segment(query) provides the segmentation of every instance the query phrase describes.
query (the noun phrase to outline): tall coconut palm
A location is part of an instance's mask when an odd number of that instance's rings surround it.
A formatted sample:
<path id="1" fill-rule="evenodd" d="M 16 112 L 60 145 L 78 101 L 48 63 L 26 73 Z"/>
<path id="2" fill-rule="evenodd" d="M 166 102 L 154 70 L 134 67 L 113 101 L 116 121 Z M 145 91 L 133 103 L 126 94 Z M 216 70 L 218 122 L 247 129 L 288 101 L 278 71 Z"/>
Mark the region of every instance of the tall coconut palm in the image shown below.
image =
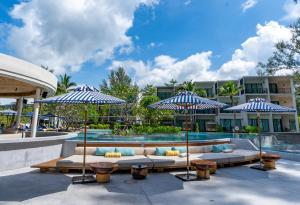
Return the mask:
<path id="1" fill-rule="evenodd" d="M 219 90 L 218 95 L 223 96 L 229 96 L 231 102 L 231 106 L 234 106 L 234 96 L 238 95 L 242 88 L 241 86 L 237 86 L 233 81 L 228 81 L 219 88 Z M 236 114 L 234 111 L 234 116 L 233 127 L 237 126 L 236 125 Z"/>
<path id="2" fill-rule="evenodd" d="M 60 75 L 59 78 L 57 89 L 56 95 L 58 95 L 62 94 L 67 93 L 69 88 L 72 86 L 76 86 L 76 83 L 71 81 L 71 76 L 70 76 L 66 74 L 62 75 Z"/>
<path id="3" fill-rule="evenodd" d="M 196 93 L 198 96 L 203 97 L 207 97 L 207 94 L 205 90 L 196 86 L 195 81 L 194 83 L 191 79 L 190 81 L 186 81 L 183 83 L 181 88 L 179 89 L 182 91 L 190 91 Z"/>
<path id="4" fill-rule="evenodd" d="M 173 78 L 167 83 L 165 83 L 165 86 L 172 87 L 173 89 L 173 95 L 177 94 L 176 93 L 176 86 L 178 82 L 174 79 Z"/>

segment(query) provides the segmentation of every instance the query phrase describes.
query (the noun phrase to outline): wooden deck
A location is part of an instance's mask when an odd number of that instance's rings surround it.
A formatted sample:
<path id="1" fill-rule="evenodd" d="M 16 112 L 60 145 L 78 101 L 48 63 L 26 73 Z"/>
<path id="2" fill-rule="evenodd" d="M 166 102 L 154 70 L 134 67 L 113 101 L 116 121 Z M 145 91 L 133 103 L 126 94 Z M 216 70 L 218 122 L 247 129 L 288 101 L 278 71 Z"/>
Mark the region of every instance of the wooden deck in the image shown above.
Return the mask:
<path id="1" fill-rule="evenodd" d="M 30 168 L 39 168 L 40 170 L 40 172 L 46 172 L 52 170 L 56 170 L 57 166 L 56 168 L 56 162 L 60 160 L 61 159 L 63 158 L 58 158 L 56 159 L 55 159 L 45 162 L 30 166 L 32 167 Z"/>

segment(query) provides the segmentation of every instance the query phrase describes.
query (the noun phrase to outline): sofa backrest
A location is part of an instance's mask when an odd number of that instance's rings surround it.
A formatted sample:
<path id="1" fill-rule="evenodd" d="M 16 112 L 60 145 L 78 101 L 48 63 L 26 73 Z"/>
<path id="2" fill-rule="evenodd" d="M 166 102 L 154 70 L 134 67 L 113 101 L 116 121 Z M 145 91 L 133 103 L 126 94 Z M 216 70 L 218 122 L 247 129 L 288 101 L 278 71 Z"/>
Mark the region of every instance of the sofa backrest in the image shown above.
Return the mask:
<path id="1" fill-rule="evenodd" d="M 156 147 L 125 147 L 127 148 L 131 148 L 135 150 L 135 154 L 138 155 L 155 155 Z M 205 153 L 212 152 L 212 149 L 213 145 L 206 145 L 204 146 L 189 146 L 189 153 L 193 154 L 198 153 Z M 95 155 L 96 153 L 96 147 L 87 147 L 86 150 L 86 154 L 89 155 Z M 83 155 L 83 147 L 76 147 L 75 150 L 75 155 Z M 234 148 L 236 148 L 236 145 L 234 144 L 229 144 Z"/>
<path id="2" fill-rule="evenodd" d="M 136 155 L 144 155 L 144 148 L 142 147 L 127 147 L 125 148 L 130 148 L 134 150 Z M 96 153 L 96 147 L 87 147 L 86 150 L 86 155 L 95 155 Z M 84 150 L 83 147 L 76 147 L 75 150 L 75 155 L 83 155 Z"/>

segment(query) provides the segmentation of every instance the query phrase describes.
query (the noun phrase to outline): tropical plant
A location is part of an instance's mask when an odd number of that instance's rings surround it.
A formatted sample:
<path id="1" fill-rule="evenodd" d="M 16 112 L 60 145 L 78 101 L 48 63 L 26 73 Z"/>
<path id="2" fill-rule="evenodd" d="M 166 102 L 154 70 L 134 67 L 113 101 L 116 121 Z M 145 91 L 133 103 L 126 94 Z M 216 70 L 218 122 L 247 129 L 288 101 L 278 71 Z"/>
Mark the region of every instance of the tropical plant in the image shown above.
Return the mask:
<path id="1" fill-rule="evenodd" d="M 191 80 L 190 81 L 186 81 L 184 82 L 179 90 L 182 91 L 189 91 L 193 92 L 202 97 L 207 97 L 207 94 L 205 90 L 196 86 L 196 83 Z"/>
<path id="2" fill-rule="evenodd" d="M 244 129 L 247 133 L 258 133 L 258 129 L 257 126 L 253 126 L 247 125 L 249 126 L 245 126 Z"/>
<path id="3" fill-rule="evenodd" d="M 116 71 L 114 70 L 111 71 L 108 77 L 108 80 L 103 80 L 102 84 L 100 86 L 100 90 L 104 93 L 120 98 L 127 101 L 128 103 L 132 103 L 137 101 L 138 98 L 139 88 L 138 86 L 133 84 L 131 78 L 128 76 L 123 67 L 119 67 Z"/>
<path id="4" fill-rule="evenodd" d="M 167 83 L 165 83 L 165 86 L 170 87 L 174 88 L 173 89 L 173 95 L 177 94 L 176 93 L 176 86 L 178 82 L 174 79 L 173 78 Z"/>
<path id="5" fill-rule="evenodd" d="M 181 129 L 180 127 L 168 126 L 154 126 L 140 125 L 136 125 L 132 127 L 133 132 L 131 133 L 138 134 L 175 134 L 180 133 Z"/>
<path id="6" fill-rule="evenodd" d="M 65 73 L 64 75 L 60 75 L 59 78 L 59 82 L 58 80 L 56 95 L 58 95 L 62 94 L 67 93 L 69 88 L 73 86 L 76 86 L 76 83 L 71 81 L 71 76 L 70 76 Z"/>
<path id="7" fill-rule="evenodd" d="M 151 95 L 155 96 L 157 92 L 157 90 L 155 86 L 147 84 L 141 91 L 142 91 L 142 95 L 145 96 L 151 96 Z"/>
<path id="8" fill-rule="evenodd" d="M 233 81 L 229 81 L 225 83 L 219 88 L 218 95 L 223 96 L 229 96 L 231 103 L 232 107 L 234 104 L 234 96 L 238 95 L 242 88 L 241 86 L 237 86 Z M 236 125 L 236 115 L 235 111 L 233 117 L 234 115 L 233 127 L 237 126 Z"/>

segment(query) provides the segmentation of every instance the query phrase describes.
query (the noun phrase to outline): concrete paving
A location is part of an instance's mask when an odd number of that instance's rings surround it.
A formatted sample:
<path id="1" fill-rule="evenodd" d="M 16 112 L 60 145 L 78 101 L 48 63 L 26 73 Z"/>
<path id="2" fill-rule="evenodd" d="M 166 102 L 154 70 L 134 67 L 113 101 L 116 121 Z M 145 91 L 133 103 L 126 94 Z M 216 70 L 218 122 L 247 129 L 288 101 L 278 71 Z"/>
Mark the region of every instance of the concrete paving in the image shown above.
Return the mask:
<path id="1" fill-rule="evenodd" d="M 266 172 L 251 169 L 247 166 L 218 169 L 217 174 L 212 176 L 209 181 L 205 181 L 183 182 L 174 177 L 175 172 L 169 173 L 151 173 L 146 180 L 137 181 L 132 179 L 130 175 L 125 173 L 113 175 L 111 183 L 104 185 L 95 184 L 77 185 L 71 185 L 71 175 L 56 174 L 50 173 L 40 173 L 36 170 L 28 168 L 2 172 L 0 174 L 0 204 L 47 204 L 51 205 L 62 204 L 66 205 L 87 204 L 116 205 L 121 204 L 158 205 L 162 204 L 179 205 L 210 205 L 214 204 L 221 205 L 250 205 L 254 204 L 277 205 L 295 205 L 300 204 L 300 163 L 292 161 L 279 160 L 277 170 Z"/>

